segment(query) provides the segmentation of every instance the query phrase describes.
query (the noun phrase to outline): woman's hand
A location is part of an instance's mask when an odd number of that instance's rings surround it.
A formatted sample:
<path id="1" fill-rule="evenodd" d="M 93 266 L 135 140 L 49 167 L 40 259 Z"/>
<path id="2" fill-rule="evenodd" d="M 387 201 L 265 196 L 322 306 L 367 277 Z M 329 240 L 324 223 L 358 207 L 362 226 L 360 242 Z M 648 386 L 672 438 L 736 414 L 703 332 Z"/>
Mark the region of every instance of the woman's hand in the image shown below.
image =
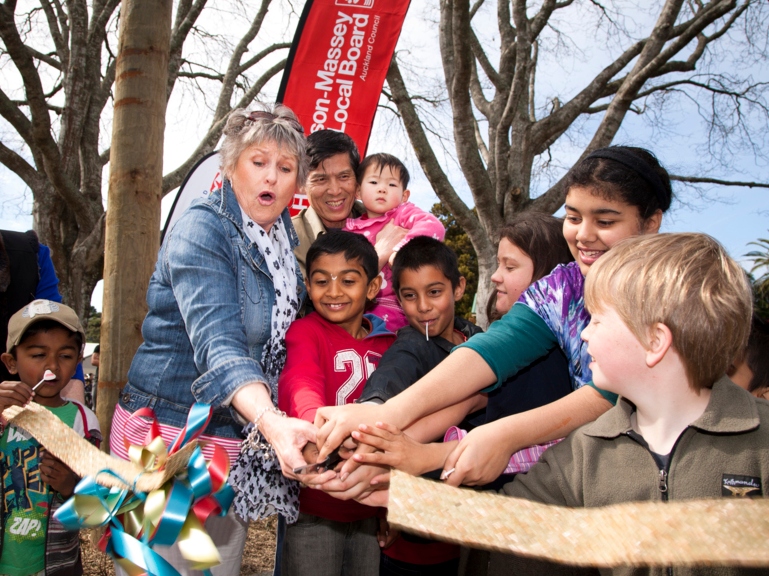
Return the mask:
<path id="1" fill-rule="evenodd" d="M 389 466 L 416 476 L 441 468 L 446 458 L 456 443 L 444 443 L 423 444 L 416 441 L 396 427 L 385 423 L 377 422 L 375 426 L 360 425 L 359 430 L 352 433 L 353 438 L 363 445 L 367 445 L 378 450 L 365 453 L 357 451 L 353 458 L 356 462 L 368 464 L 384 465 Z"/>
<path id="2" fill-rule="evenodd" d="M 302 455 L 302 450 L 308 442 L 316 442 L 317 430 L 313 424 L 297 418 L 286 418 L 272 412 L 266 412 L 259 421 L 259 427 L 266 440 L 274 449 L 279 459 L 283 474 L 287 477 L 294 479 L 299 478 L 293 473 L 293 469 L 305 465 L 306 461 Z"/>
<path id="3" fill-rule="evenodd" d="M 498 423 L 490 423 L 478 427 L 469 432 L 467 436 L 461 440 L 454 450 L 447 457 L 443 466 L 444 470 L 441 477 L 448 484 L 453 486 L 466 485 L 470 486 L 487 484 L 496 479 L 505 469 L 513 452 L 506 444 L 502 426 L 494 426 Z"/>
<path id="4" fill-rule="evenodd" d="M 273 448 L 278 456 L 283 474 L 287 477 L 294 479 L 299 479 L 292 470 L 306 464 L 302 451 L 308 442 L 316 443 L 317 428 L 312 424 L 306 421 L 294 418 L 285 418 L 275 412 L 266 383 L 254 382 L 242 386 L 235 394 L 232 399 L 231 405 L 245 420 L 253 422 L 257 415 L 261 413 L 258 424 L 259 428 L 265 439 Z"/>

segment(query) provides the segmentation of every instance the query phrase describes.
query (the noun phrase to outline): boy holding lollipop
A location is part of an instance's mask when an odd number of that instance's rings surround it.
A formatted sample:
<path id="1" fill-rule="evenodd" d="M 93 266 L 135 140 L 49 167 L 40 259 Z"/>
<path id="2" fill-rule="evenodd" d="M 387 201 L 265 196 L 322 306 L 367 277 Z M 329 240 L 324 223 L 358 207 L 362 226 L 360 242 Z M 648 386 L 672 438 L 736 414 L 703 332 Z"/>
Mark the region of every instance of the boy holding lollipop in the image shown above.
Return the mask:
<path id="1" fill-rule="evenodd" d="M 82 574 L 78 531 L 68 531 L 53 517 L 53 513 L 72 494 L 79 479 L 65 464 L 46 451 L 34 438 L 19 428 L 4 425 L 0 445 L 0 473 L 3 497 L 2 519 L 3 529 L 0 553 L 0 575 L 27 576 L 43 572 L 48 575 L 71 575 Z M 21 381 L 5 381 L 0 384 L 0 411 L 10 406 L 24 406 L 33 400 L 53 413 L 66 424 L 97 445 L 101 438 L 96 417 L 89 409 L 76 402 L 63 398 L 61 392 L 69 382 L 82 358 L 85 333 L 75 312 L 65 305 L 47 300 L 35 300 L 14 314 L 9 321 L 6 350 L 1 359 L 11 374 L 18 374 Z"/>

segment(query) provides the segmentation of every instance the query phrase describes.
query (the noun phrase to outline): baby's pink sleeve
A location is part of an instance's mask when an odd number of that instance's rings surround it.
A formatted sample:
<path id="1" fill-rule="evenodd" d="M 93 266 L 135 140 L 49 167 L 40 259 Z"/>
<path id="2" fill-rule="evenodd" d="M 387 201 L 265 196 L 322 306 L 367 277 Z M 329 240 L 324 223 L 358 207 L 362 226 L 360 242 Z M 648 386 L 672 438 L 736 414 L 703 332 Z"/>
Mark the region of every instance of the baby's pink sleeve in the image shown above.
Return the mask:
<path id="1" fill-rule="evenodd" d="M 394 251 L 398 251 L 412 239 L 418 236 L 428 236 L 443 242 L 445 235 L 445 229 L 438 218 L 422 210 L 411 203 L 404 203 L 393 223 L 409 230 L 403 240 L 394 247 Z"/>

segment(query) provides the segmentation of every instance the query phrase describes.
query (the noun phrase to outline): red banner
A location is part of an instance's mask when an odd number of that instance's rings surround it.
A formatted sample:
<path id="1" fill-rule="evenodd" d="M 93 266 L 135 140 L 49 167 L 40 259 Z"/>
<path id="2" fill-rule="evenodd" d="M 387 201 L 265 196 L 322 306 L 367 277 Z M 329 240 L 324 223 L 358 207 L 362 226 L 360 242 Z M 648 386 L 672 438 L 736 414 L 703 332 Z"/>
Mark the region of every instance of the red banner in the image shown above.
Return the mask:
<path id="1" fill-rule="evenodd" d="M 410 0 L 308 0 L 299 23 L 279 90 L 278 99 L 295 112 L 308 134 L 323 129 L 331 129 L 347 133 L 356 143 L 363 158 L 366 150 L 379 98 Z M 307 205 L 305 196 L 297 195 L 291 207 L 292 214 Z"/>

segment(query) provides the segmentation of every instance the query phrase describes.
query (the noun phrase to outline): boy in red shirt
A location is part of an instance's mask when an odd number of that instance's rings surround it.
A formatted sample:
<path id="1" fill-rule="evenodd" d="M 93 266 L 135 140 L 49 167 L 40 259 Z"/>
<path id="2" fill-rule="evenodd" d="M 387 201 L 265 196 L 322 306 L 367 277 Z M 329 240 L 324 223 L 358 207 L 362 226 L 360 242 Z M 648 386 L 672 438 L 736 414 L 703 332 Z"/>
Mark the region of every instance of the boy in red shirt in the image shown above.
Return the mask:
<path id="1" fill-rule="evenodd" d="M 378 274 L 378 258 L 375 250 L 365 237 L 350 232 L 334 231 L 319 237 L 310 248 L 306 258 L 308 294 L 316 311 L 293 323 L 286 335 L 287 360 L 279 382 L 279 407 L 289 415 L 313 422 L 318 407 L 351 403 L 359 397 L 368 378 L 396 336 L 386 329 L 383 319 L 365 313 L 366 303 L 375 297 L 380 288 L 381 278 Z M 319 490 L 303 488 L 300 493 L 300 512 L 297 522 L 287 525 L 281 569 L 284 574 L 322 576 L 378 576 L 379 548 L 376 536 L 378 510 L 352 501 L 339 500 Z"/>

